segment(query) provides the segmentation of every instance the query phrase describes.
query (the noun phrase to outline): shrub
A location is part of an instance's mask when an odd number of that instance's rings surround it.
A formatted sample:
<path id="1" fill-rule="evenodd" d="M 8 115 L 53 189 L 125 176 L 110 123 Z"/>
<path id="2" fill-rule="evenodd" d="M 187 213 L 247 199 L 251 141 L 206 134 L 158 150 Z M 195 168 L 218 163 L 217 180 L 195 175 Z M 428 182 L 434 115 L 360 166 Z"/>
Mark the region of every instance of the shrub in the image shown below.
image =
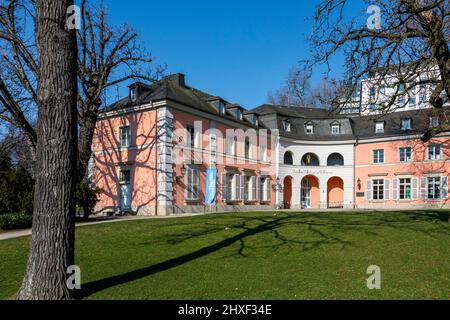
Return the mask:
<path id="1" fill-rule="evenodd" d="M 78 184 L 76 190 L 76 202 L 78 208 L 82 209 L 85 218 L 87 219 L 93 211 L 98 200 L 98 195 L 102 192 L 100 189 L 93 187 L 89 181 L 84 180 Z"/>
<path id="2" fill-rule="evenodd" d="M 32 225 L 32 217 L 31 215 L 23 214 L 3 214 L 1 215 L 0 216 L 0 229 L 2 230 L 6 230 L 21 229 L 30 228 Z"/>
<path id="3" fill-rule="evenodd" d="M 16 168 L 11 165 L 9 158 L 0 155 L 0 212 L 15 213 L 27 214 L 31 215 L 33 210 L 33 197 L 34 181 L 30 173 L 21 167 Z"/>

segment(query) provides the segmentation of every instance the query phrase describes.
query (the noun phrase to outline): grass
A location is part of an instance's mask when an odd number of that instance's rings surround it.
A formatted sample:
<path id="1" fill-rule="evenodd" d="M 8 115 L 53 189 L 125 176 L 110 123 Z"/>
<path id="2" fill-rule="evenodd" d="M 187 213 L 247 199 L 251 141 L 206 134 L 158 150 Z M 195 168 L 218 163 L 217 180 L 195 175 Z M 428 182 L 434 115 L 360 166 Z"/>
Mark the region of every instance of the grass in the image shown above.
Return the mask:
<path id="1" fill-rule="evenodd" d="M 387 212 L 259 213 L 221 214 L 181 218 L 141 220 L 77 227 L 76 260 L 82 271 L 82 293 L 85 299 L 450 299 L 450 228 L 447 211 L 409 211 L 405 212 Z M 12 296 L 19 287 L 28 254 L 29 237 L 0 241 L 0 299 L 6 299 Z M 368 290 L 366 284 L 366 271 L 369 265 L 378 265 L 381 269 L 381 290 Z"/>

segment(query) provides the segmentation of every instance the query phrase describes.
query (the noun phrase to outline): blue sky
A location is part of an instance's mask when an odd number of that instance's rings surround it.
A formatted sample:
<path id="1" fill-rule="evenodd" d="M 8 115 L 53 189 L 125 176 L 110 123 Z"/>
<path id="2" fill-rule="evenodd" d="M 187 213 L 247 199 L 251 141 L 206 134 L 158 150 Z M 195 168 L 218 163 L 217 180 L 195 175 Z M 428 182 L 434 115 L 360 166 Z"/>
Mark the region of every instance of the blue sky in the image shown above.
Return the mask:
<path id="1" fill-rule="evenodd" d="M 247 108 L 253 108 L 265 102 L 269 91 L 278 89 L 283 83 L 290 67 L 295 66 L 299 60 L 308 58 L 308 45 L 306 40 L 311 28 L 311 22 L 305 19 L 313 15 L 316 1 L 299 0 L 295 1 L 234 1 L 180 1 L 110 0 L 104 2 L 108 9 L 111 22 L 115 24 L 128 23 L 136 29 L 145 45 L 157 59 L 158 63 L 167 64 L 169 73 L 181 72 L 185 74 L 187 83 L 192 86 L 212 94 L 218 95 L 232 102 L 238 103 Z M 332 76 L 340 76 L 342 69 L 342 60 L 337 58 L 332 61 Z M 323 75 L 324 69 L 315 70 L 314 79 L 318 79 Z"/>

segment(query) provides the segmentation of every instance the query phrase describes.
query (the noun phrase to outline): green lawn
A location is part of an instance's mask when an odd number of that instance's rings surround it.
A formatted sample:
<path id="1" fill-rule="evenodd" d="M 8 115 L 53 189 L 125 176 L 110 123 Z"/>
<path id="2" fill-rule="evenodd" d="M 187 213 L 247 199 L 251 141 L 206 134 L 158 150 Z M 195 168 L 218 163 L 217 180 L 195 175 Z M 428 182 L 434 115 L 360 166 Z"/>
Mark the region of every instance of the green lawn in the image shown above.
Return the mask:
<path id="1" fill-rule="evenodd" d="M 77 264 L 81 267 L 83 295 L 89 299 L 381 299 L 450 299 L 450 226 L 447 222 L 448 211 L 411 212 L 394 212 L 258 213 L 220 214 L 182 218 L 141 220 L 88 226 L 77 228 Z M 0 299 L 12 297 L 20 284 L 28 253 L 29 237 L 0 241 Z M 382 275 L 382 290 L 370 290 L 366 288 L 367 269 L 368 265 L 379 265 Z"/>

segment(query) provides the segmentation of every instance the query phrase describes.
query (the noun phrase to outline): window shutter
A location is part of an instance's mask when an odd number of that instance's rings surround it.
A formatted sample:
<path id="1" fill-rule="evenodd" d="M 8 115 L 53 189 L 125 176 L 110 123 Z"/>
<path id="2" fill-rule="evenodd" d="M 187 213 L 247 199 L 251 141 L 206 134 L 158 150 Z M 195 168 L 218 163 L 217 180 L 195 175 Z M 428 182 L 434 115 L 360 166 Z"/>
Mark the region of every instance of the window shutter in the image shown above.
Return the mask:
<path id="1" fill-rule="evenodd" d="M 193 176 L 192 180 L 193 179 L 193 199 L 198 200 L 199 198 L 199 187 L 200 183 L 199 178 L 199 169 L 193 169 L 192 172 Z"/>
<path id="2" fill-rule="evenodd" d="M 390 200 L 390 181 L 389 179 L 385 179 L 384 182 L 384 200 Z"/>
<path id="3" fill-rule="evenodd" d="M 412 181 L 412 192 L 411 196 L 412 200 L 417 200 L 418 198 L 418 180 L 417 178 L 413 178 Z"/>
<path id="4" fill-rule="evenodd" d="M 421 180 L 421 198 L 422 200 L 426 200 L 427 198 L 427 179 L 426 177 L 422 177 Z"/>
<path id="5" fill-rule="evenodd" d="M 257 177 L 253 176 L 251 177 L 252 189 L 251 201 L 255 201 L 257 197 L 257 189 L 256 178 Z"/>
<path id="6" fill-rule="evenodd" d="M 441 179 L 441 199 L 445 200 L 446 199 L 448 198 L 448 177 L 446 176 L 442 176 Z"/>
<path id="7" fill-rule="evenodd" d="M 266 201 L 270 201 L 270 178 L 266 178 L 266 195 L 265 199 Z"/>
<path id="8" fill-rule="evenodd" d="M 372 200 L 372 182 L 370 179 L 366 181 L 366 196 L 367 200 Z"/>
<path id="9" fill-rule="evenodd" d="M 240 175 L 236 174 L 234 175 L 235 183 L 236 183 L 235 186 L 236 190 L 235 191 L 235 198 L 232 200 L 240 200 Z"/>
<path id="10" fill-rule="evenodd" d="M 186 169 L 185 182 L 185 199 L 189 199 L 189 168 Z"/>
<path id="11" fill-rule="evenodd" d="M 240 178 L 240 190 L 241 188 L 240 195 L 240 200 L 246 200 L 244 199 L 245 197 L 245 180 L 246 176 L 245 175 L 241 175 Z"/>
<path id="12" fill-rule="evenodd" d="M 195 129 L 194 136 L 194 147 L 199 148 L 201 148 L 201 135 L 199 131 L 198 131 L 196 127 Z"/>
<path id="13" fill-rule="evenodd" d="M 392 180 L 392 200 L 397 200 L 399 198 L 398 193 L 398 186 L 399 180 L 395 178 L 393 179 Z"/>
<path id="14" fill-rule="evenodd" d="M 261 181 L 261 177 L 257 177 L 257 201 L 261 202 L 262 198 L 262 190 Z"/>
<path id="15" fill-rule="evenodd" d="M 224 172 L 223 171 L 221 180 L 222 186 L 221 184 L 222 194 L 222 202 L 224 202 L 228 199 L 227 190 L 227 174 Z"/>

